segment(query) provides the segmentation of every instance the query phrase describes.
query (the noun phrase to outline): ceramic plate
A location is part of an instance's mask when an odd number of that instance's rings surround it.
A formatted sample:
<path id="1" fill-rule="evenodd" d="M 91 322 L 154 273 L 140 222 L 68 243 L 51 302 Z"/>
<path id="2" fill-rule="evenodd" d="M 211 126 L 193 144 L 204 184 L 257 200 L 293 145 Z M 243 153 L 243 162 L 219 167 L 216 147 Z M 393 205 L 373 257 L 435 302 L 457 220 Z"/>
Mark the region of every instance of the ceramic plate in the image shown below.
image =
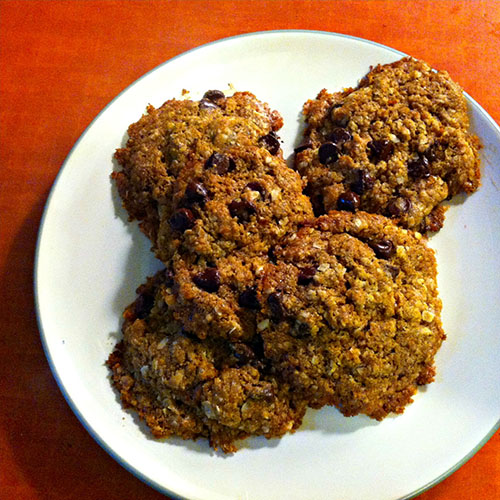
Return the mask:
<path id="1" fill-rule="evenodd" d="M 120 335 L 120 317 L 124 307 L 134 299 L 136 287 L 159 267 L 137 225 L 128 223 L 110 178 L 113 151 L 124 143 L 127 126 L 142 115 L 148 102 L 156 106 L 188 89 L 195 100 L 208 88 L 249 90 L 281 112 L 286 124 L 280 133 L 288 157 L 299 140 L 301 105 L 325 87 L 332 91 L 353 85 L 375 64 L 392 62 L 404 54 L 365 40 L 328 33 L 297 31 L 280 31 L 245 35 L 202 46 L 164 63 L 131 85 L 110 103 L 90 125 L 66 159 L 47 202 L 38 242 L 35 286 L 40 328 L 49 363 L 65 397 L 90 434 L 122 465 L 154 487 L 168 494 L 196 499 L 288 498 L 387 499 L 407 498 L 438 482 L 472 456 L 497 428 L 500 409 L 498 360 L 500 353 L 500 268 L 496 255 L 500 246 L 500 129 L 474 100 L 468 97 L 473 129 L 482 140 L 483 185 L 474 195 L 452 202 L 443 230 L 430 240 L 437 252 L 440 290 L 444 305 L 443 320 L 448 338 L 437 355 L 437 380 L 419 393 L 403 415 L 377 422 L 363 416 L 344 418 L 333 407 L 308 412 L 300 430 L 281 439 L 252 438 L 242 443 L 241 451 L 229 457 L 213 452 L 205 441 L 193 442 L 171 439 L 161 442 L 152 439 L 133 414 L 123 410 L 110 384 L 108 371 L 104 363 Z"/>

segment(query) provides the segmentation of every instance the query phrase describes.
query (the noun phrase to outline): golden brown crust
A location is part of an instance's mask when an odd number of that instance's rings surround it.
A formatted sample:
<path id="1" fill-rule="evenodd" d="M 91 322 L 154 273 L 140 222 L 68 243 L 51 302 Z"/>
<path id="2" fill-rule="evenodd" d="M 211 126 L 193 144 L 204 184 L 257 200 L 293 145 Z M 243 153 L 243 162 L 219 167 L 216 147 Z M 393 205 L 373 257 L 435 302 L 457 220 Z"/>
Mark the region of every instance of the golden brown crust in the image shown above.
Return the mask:
<path id="1" fill-rule="evenodd" d="M 302 394 L 310 406 L 318 408 L 326 404 L 335 404 L 346 416 L 363 413 L 380 420 L 390 412 L 401 413 L 419 385 L 432 381 L 434 355 L 444 338 L 440 318 L 441 302 L 438 298 L 434 252 L 427 247 L 421 235 L 397 227 L 388 218 L 366 213 L 332 212 L 312 222 L 284 241 L 275 252 L 278 262 L 265 267 L 260 285 L 262 305 L 261 320 L 266 322 L 261 332 L 266 355 L 298 394 Z"/>
<path id="2" fill-rule="evenodd" d="M 308 179 L 308 192 L 314 200 L 317 213 L 340 208 L 345 194 L 354 192 L 359 199 L 357 209 L 389 216 L 404 227 L 424 231 L 430 228 L 435 231 L 442 227 L 444 212 L 431 214 L 442 201 L 461 192 L 472 193 L 478 188 L 480 179 L 479 158 L 479 139 L 468 132 L 469 122 L 466 102 L 461 89 L 444 71 L 435 71 L 423 62 L 408 57 L 388 65 L 380 65 L 370 71 L 361 81 L 358 87 L 334 94 L 322 90 L 315 99 L 305 103 L 303 111 L 308 126 L 304 135 L 310 142 L 308 147 L 297 153 L 295 163 L 297 170 Z M 326 142 L 332 151 L 327 155 Z"/>
<path id="3" fill-rule="evenodd" d="M 163 270 L 138 289 L 138 298 L 124 312 L 123 339 L 108 359 L 108 365 L 112 371 L 112 379 L 125 407 L 134 409 L 146 423 L 155 437 L 179 436 L 184 439 L 208 438 L 212 447 L 228 452 L 237 451 L 233 441 L 252 435 L 263 435 L 269 438 L 280 436 L 295 429 L 299 426 L 305 411 L 305 403 L 292 395 L 287 385 L 280 382 L 272 373 L 262 355 L 262 348 L 254 342 L 230 342 L 220 338 L 208 338 L 201 340 L 185 330 L 173 318 L 165 298 L 170 296 L 171 277 Z"/>
<path id="4" fill-rule="evenodd" d="M 205 162 L 214 151 L 221 152 L 236 145 L 242 146 L 259 145 L 259 139 L 280 129 L 283 122 L 280 115 L 258 100 L 250 92 L 238 92 L 233 95 L 212 101 L 205 99 L 200 101 L 180 100 L 173 99 L 166 102 L 159 108 L 148 106 L 147 113 L 138 121 L 128 127 L 128 140 L 126 146 L 117 150 L 114 156 L 122 169 L 112 174 L 121 198 L 131 220 L 137 219 L 146 235 L 155 243 L 161 207 L 168 207 L 172 198 L 174 181 L 185 166 L 189 158 L 195 161 Z"/>
<path id="5" fill-rule="evenodd" d="M 107 360 L 124 406 L 137 411 L 156 437 L 207 438 L 213 448 L 234 453 L 235 441 L 255 434 L 273 438 L 298 429 L 307 406 L 336 405 L 345 416 L 363 413 L 380 420 L 391 412 L 402 413 L 419 386 L 433 381 L 434 356 L 444 338 L 440 320 L 441 304 L 437 294 L 435 257 L 421 234 L 396 226 L 394 222 L 431 231 L 442 227 L 445 209 L 437 204 L 452 192 L 475 190 L 478 184 L 477 139 L 466 133 L 467 116 L 461 91 L 445 74 L 433 73 L 426 64 L 408 59 L 373 69 L 357 87 L 335 95 L 324 91 L 304 105 L 310 142 L 297 153 L 297 165 L 308 178 L 307 195 L 303 179 L 285 164 L 275 131 L 282 126 L 281 117 L 249 93 L 238 93 L 228 98 L 213 90 L 201 102 L 169 100 L 159 110 L 149 106 L 147 115 L 130 127 L 128 145 L 115 153 L 122 170 L 112 175 L 131 219 L 137 218 L 165 267 L 138 289 L 137 299 L 124 311 L 123 340 Z M 360 191 L 361 207 L 386 208 L 396 199 L 396 208 L 407 208 L 392 219 L 360 211 L 334 211 L 315 219 L 310 201 L 322 210 L 337 205 L 347 183 Z M 385 159 L 367 158 L 367 142 L 389 133 L 402 136 Z M 432 143 L 432 176 L 418 172 L 408 181 L 408 161 L 415 156 L 427 154 Z M 318 161 L 320 147 L 333 132 L 343 152 L 336 162 Z M 404 167 L 406 180 L 398 185 Z"/>
<path id="6" fill-rule="evenodd" d="M 332 212 L 328 215 L 308 221 L 297 233 L 292 233 L 274 248 L 273 260 L 256 261 L 237 254 L 219 261 L 219 287 L 210 291 L 200 289 L 193 278 L 204 268 L 176 256 L 170 269 L 160 272 L 138 289 L 138 299 L 124 312 L 123 341 L 109 359 L 114 381 L 125 406 L 135 408 L 157 437 L 175 435 L 188 439 L 207 437 L 213 446 L 231 452 L 236 450 L 234 441 L 251 435 L 280 436 L 299 427 L 306 405 L 316 408 L 334 404 L 347 416 L 363 413 L 380 420 L 391 412 L 402 413 L 419 386 L 432 382 L 434 374 L 434 356 L 444 338 L 440 319 L 441 305 L 437 292 L 435 256 L 420 234 L 397 227 L 389 218 L 366 213 Z M 245 290 L 254 291 L 243 306 L 239 299 Z"/>

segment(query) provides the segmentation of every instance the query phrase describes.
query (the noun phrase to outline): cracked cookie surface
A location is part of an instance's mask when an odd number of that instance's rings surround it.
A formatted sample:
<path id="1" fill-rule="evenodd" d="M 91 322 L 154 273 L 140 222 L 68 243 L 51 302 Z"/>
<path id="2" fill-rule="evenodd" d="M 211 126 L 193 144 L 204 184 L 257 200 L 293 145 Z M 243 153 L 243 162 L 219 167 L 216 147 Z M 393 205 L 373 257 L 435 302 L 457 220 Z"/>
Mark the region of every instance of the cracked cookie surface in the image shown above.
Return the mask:
<path id="1" fill-rule="evenodd" d="M 234 341 L 252 341 L 256 334 L 256 313 L 261 307 L 257 297 L 257 289 L 259 277 L 269 260 L 266 256 L 252 256 L 242 251 L 218 260 L 216 265 L 208 264 L 202 259 L 192 261 L 179 255 L 174 258 L 172 264 L 174 271 L 174 285 L 171 291 L 172 296 L 167 298 L 173 315 L 186 329 L 201 339 L 219 337 Z"/>
<path id="2" fill-rule="evenodd" d="M 390 65 L 376 67 L 357 87 L 334 95 L 324 91 L 303 107 L 308 125 L 305 142 L 296 150 L 296 171 L 286 166 L 275 131 L 282 126 L 281 117 L 247 91 L 228 97 L 217 91 L 208 91 L 200 102 L 171 100 L 130 126 L 128 145 L 115 153 L 122 170 L 112 174 L 125 207 L 152 242 L 154 253 L 167 267 L 138 288 L 138 298 L 124 311 L 123 338 L 107 361 L 124 406 L 135 410 L 157 437 L 178 436 L 184 439 L 208 438 L 212 447 L 228 452 L 236 451 L 235 441 L 255 434 L 275 438 L 298 428 L 307 407 L 334 405 L 347 416 L 363 413 L 380 420 L 391 412 L 402 413 L 419 386 L 434 380 L 434 355 L 443 341 L 434 254 L 421 234 L 403 227 L 437 230 L 445 217 L 439 201 L 460 191 L 473 192 L 479 183 L 478 140 L 467 132 L 467 116 L 461 89 L 444 73 L 435 73 L 419 61 L 406 59 Z M 339 208 L 315 219 L 311 199 L 317 212 Z M 385 213 L 390 219 L 363 210 Z"/>
<path id="3" fill-rule="evenodd" d="M 266 266 L 261 279 L 259 295 L 262 305 L 260 331 L 264 341 L 264 352 L 287 383 L 313 407 L 334 404 L 347 416 L 363 413 L 381 420 L 390 412 L 401 413 L 416 391 L 417 386 L 431 382 L 434 375 L 434 355 L 444 338 L 440 320 L 441 304 L 437 291 L 435 253 L 425 245 L 421 235 L 398 227 L 385 217 L 366 213 L 332 212 L 301 229 L 282 243 L 275 251 L 277 263 Z"/>
<path id="4" fill-rule="evenodd" d="M 229 342 L 220 338 L 209 338 L 202 340 L 186 332 L 179 323 L 172 319 L 165 297 L 170 295 L 171 277 L 162 270 L 138 289 L 138 298 L 124 311 L 123 339 L 106 362 L 112 371 L 112 380 L 119 393 L 124 406 L 135 410 L 146 423 L 155 437 L 179 436 L 184 439 L 208 438 L 212 447 L 228 452 L 236 451 L 234 441 L 253 435 L 262 435 L 268 438 L 280 436 L 297 428 L 300 424 L 305 411 L 305 403 L 294 397 L 287 385 L 277 381 L 262 354 L 262 347 L 255 343 Z"/>
<path id="5" fill-rule="evenodd" d="M 147 114 L 128 128 L 128 140 L 126 146 L 117 150 L 114 156 L 122 169 L 113 174 L 120 196 L 131 220 L 137 219 L 143 231 L 155 244 L 159 220 L 158 211 L 171 203 L 173 184 L 189 158 L 199 161 L 205 161 L 216 151 L 221 152 L 230 147 L 256 145 L 268 148 L 280 155 L 280 144 L 274 132 L 282 127 L 282 117 L 248 92 L 237 92 L 228 98 L 220 91 L 207 91 L 204 98 L 199 101 L 171 99 L 158 108 L 148 105 Z"/>

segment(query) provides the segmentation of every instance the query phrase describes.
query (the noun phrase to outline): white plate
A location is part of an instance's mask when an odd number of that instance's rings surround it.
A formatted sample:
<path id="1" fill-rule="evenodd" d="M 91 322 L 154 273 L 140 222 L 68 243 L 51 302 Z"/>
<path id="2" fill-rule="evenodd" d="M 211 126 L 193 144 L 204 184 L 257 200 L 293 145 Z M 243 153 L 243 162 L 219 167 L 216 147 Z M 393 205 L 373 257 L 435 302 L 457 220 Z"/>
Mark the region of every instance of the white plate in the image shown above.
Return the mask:
<path id="1" fill-rule="evenodd" d="M 180 96 L 183 88 L 189 89 L 194 99 L 210 88 L 249 90 L 283 114 L 285 125 L 281 132 L 286 156 L 299 140 L 301 104 L 325 87 L 332 91 L 356 84 L 372 64 L 392 62 L 404 54 L 368 41 L 329 33 L 294 31 L 247 34 L 202 46 L 165 63 L 144 76 L 115 98 L 88 127 L 69 155 L 52 190 L 43 219 L 38 244 L 35 285 L 40 328 L 49 363 L 65 397 L 85 427 L 104 448 L 126 468 L 156 488 L 170 494 L 197 499 L 276 498 L 396 499 L 412 496 L 442 479 L 474 454 L 498 426 L 500 408 L 498 363 L 500 351 L 500 268 L 496 254 L 500 244 L 500 129 L 475 101 L 468 97 L 474 130 L 482 139 L 483 185 L 475 195 L 452 204 L 441 232 L 431 242 L 438 255 L 440 292 L 444 303 L 443 319 L 448 338 L 437 355 L 437 381 L 420 392 L 404 414 L 378 423 L 365 417 L 344 418 L 333 408 L 309 411 L 300 430 L 281 439 L 251 438 L 233 457 L 213 453 L 204 441 L 194 443 L 173 439 L 162 442 L 151 439 L 133 415 L 124 411 L 110 385 L 104 362 L 115 344 L 122 310 L 134 297 L 134 289 L 159 266 L 149 251 L 149 244 L 134 224 L 129 224 L 110 180 L 113 150 L 123 142 L 126 128 L 140 117 L 148 103 L 158 106 L 168 98 Z"/>

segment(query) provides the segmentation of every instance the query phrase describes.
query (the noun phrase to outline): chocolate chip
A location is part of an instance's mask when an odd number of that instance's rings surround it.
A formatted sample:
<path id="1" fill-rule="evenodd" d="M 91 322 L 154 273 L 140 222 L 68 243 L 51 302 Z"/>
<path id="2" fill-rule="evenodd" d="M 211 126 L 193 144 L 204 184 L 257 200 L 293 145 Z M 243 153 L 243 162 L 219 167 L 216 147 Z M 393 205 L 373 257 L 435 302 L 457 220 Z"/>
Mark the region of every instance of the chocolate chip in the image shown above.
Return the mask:
<path id="1" fill-rule="evenodd" d="M 193 204 L 195 203 L 204 204 L 206 200 L 208 195 L 207 191 L 200 181 L 191 181 L 187 186 L 185 192 L 185 197 L 188 204 Z"/>
<path id="2" fill-rule="evenodd" d="M 350 141 L 352 139 L 352 135 L 351 134 L 347 129 L 339 127 L 335 127 L 329 135 L 328 137 L 329 141 L 333 142 L 334 143 L 339 147 L 346 142 Z"/>
<path id="3" fill-rule="evenodd" d="M 399 275 L 400 271 L 401 270 L 397 267 L 387 263 L 386 262 L 384 268 L 388 275 L 389 275 L 394 279 Z"/>
<path id="4" fill-rule="evenodd" d="M 436 151 L 437 147 L 436 143 L 432 143 L 428 148 L 423 154 L 424 157 L 430 162 L 432 162 L 437 160 L 437 153 Z"/>
<path id="5" fill-rule="evenodd" d="M 245 222 L 249 221 L 250 217 L 257 212 L 256 206 L 253 202 L 246 200 L 239 200 L 241 201 L 234 200 L 228 205 L 229 211 L 232 217 L 237 217 L 240 221 Z"/>
<path id="6" fill-rule="evenodd" d="M 243 343 L 238 342 L 234 343 L 229 344 L 231 351 L 232 355 L 237 359 L 240 364 L 246 364 L 250 361 L 255 358 L 255 354 L 253 350 L 247 345 Z"/>
<path id="7" fill-rule="evenodd" d="M 213 102 L 216 103 L 221 100 L 226 98 L 223 92 L 219 90 L 209 90 L 204 94 L 203 98 Z"/>
<path id="8" fill-rule="evenodd" d="M 408 175 L 414 179 L 422 178 L 426 178 L 430 176 L 429 167 L 429 160 L 424 156 L 420 156 L 415 159 L 410 161 L 407 166 Z"/>
<path id="9" fill-rule="evenodd" d="M 137 319 L 144 319 L 150 312 L 153 307 L 154 303 L 154 297 L 148 294 L 140 294 L 137 298 L 134 304 L 134 313 Z"/>
<path id="10" fill-rule="evenodd" d="M 311 333 L 311 326 L 307 323 L 300 321 L 296 320 L 294 324 L 292 329 L 290 330 L 290 334 L 295 338 L 302 338 L 310 335 Z"/>
<path id="11" fill-rule="evenodd" d="M 368 155 L 371 161 L 377 162 L 380 161 L 387 161 L 392 154 L 394 150 L 394 146 L 392 142 L 388 140 L 383 139 L 381 140 L 374 140 L 368 143 Z"/>
<path id="12" fill-rule="evenodd" d="M 384 259 L 389 259 L 395 252 L 395 247 L 393 243 L 389 240 L 380 240 L 378 241 L 370 241 L 369 244 L 374 251 L 377 257 Z"/>
<path id="13" fill-rule="evenodd" d="M 284 313 L 282 302 L 282 296 L 281 292 L 273 292 L 268 296 L 267 301 L 269 307 L 271 312 L 272 319 L 278 322 L 283 319 Z"/>
<path id="14" fill-rule="evenodd" d="M 267 254 L 270 261 L 274 264 L 276 264 L 277 260 L 275 253 L 275 247 L 271 246 L 268 250 Z"/>
<path id="15" fill-rule="evenodd" d="M 314 266 L 308 266 L 301 269 L 298 276 L 298 284 L 301 285 L 307 285 L 312 282 L 317 270 Z"/>
<path id="16" fill-rule="evenodd" d="M 400 197 L 395 199 L 394 199 L 388 204 L 387 209 L 388 214 L 392 217 L 400 217 L 411 210 L 411 201 L 406 198 Z"/>
<path id="17" fill-rule="evenodd" d="M 266 148 L 272 155 L 276 155 L 280 149 L 280 144 L 279 140 L 277 136 L 274 132 L 270 132 L 270 133 L 259 138 L 258 142 L 260 146 Z"/>
<path id="18" fill-rule="evenodd" d="M 252 342 L 251 347 L 257 358 L 262 359 L 265 357 L 264 353 L 265 351 L 264 342 L 261 336 L 260 335 L 255 337 L 254 337 Z"/>
<path id="19" fill-rule="evenodd" d="M 321 215 L 325 214 L 326 211 L 324 205 L 323 197 L 321 193 L 319 193 L 309 185 L 304 189 L 304 194 L 309 197 L 311 202 L 314 214 L 317 217 Z"/>
<path id="20" fill-rule="evenodd" d="M 255 310 L 260 310 L 260 304 L 258 299 L 257 292 L 255 287 L 249 287 L 241 293 L 238 299 L 238 304 L 242 307 Z"/>
<path id="21" fill-rule="evenodd" d="M 186 186 L 186 190 L 184 192 L 184 201 L 183 206 L 191 206 L 198 202 L 201 206 L 207 201 L 208 193 L 203 184 L 199 181 L 192 181 Z"/>
<path id="22" fill-rule="evenodd" d="M 220 274 L 217 268 L 208 268 L 203 271 L 197 274 L 193 278 L 193 282 L 200 288 L 208 292 L 217 292 L 220 286 L 221 282 L 220 278 Z"/>
<path id="23" fill-rule="evenodd" d="M 266 199 L 267 192 L 265 188 L 260 182 L 254 181 L 249 183 L 244 187 L 252 191 L 255 191 L 260 193 L 262 200 Z"/>
<path id="24" fill-rule="evenodd" d="M 183 232 L 193 227 L 195 223 L 195 218 L 191 210 L 184 208 L 180 208 L 174 213 L 170 219 L 170 225 L 173 229 L 178 231 Z"/>
<path id="25" fill-rule="evenodd" d="M 199 109 L 202 110 L 212 110 L 218 108 L 217 103 L 216 105 L 213 101 L 203 98 L 205 99 L 200 100 L 199 105 Z"/>
<path id="26" fill-rule="evenodd" d="M 337 201 L 337 209 L 347 211 L 354 212 L 358 208 L 360 203 L 360 199 L 358 195 L 352 191 L 343 192 L 339 197 Z"/>
<path id="27" fill-rule="evenodd" d="M 233 159 L 226 155 L 221 153 L 215 152 L 208 159 L 205 163 L 206 168 L 214 169 L 216 173 L 220 175 L 224 175 L 231 171 L 235 169 L 235 163 Z"/>
<path id="28" fill-rule="evenodd" d="M 308 137 L 306 138 L 305 138 L 301 144 L 295 148 L 294 147 L 294 152 L 297 153 L 304 151 L 304 150 L 312 148 L 313 144 L 310 138 Z"/>
<path id="29" fill-rule="evenodd" d="M 323 196 L 320 194 L 316 194 L 310 198 L 313 210 L 314 215 L 317 217 L 326 213 L 326 209 L 325 209 Z"/>
<path id="30" fill-rule="evenodd" d="M 173 271 L 169 269 L 165 269 L 164 274 L 164 283 L 167 288 L 169 288 L 173 286 L 174 284 L 174 275 Z"/>
<path id="31" fill-rule="evenodd" d="M 324 142 L 319 148 L 318 152 L 319 160 L 323 165 L 327 165 L 333 163 L 338 159 L 339 155 L 339 151 L 336 145 L 332 142 Z"/>
<path id="32" fill-rule="evenodd" d="M 352 172 L 352 181 L 350 185 L 352 191 L 359 195 L 361 195 L 372 188 L 374 184 L 374 180 L 368 172 L 362 169 L 354 169 Z"/>

